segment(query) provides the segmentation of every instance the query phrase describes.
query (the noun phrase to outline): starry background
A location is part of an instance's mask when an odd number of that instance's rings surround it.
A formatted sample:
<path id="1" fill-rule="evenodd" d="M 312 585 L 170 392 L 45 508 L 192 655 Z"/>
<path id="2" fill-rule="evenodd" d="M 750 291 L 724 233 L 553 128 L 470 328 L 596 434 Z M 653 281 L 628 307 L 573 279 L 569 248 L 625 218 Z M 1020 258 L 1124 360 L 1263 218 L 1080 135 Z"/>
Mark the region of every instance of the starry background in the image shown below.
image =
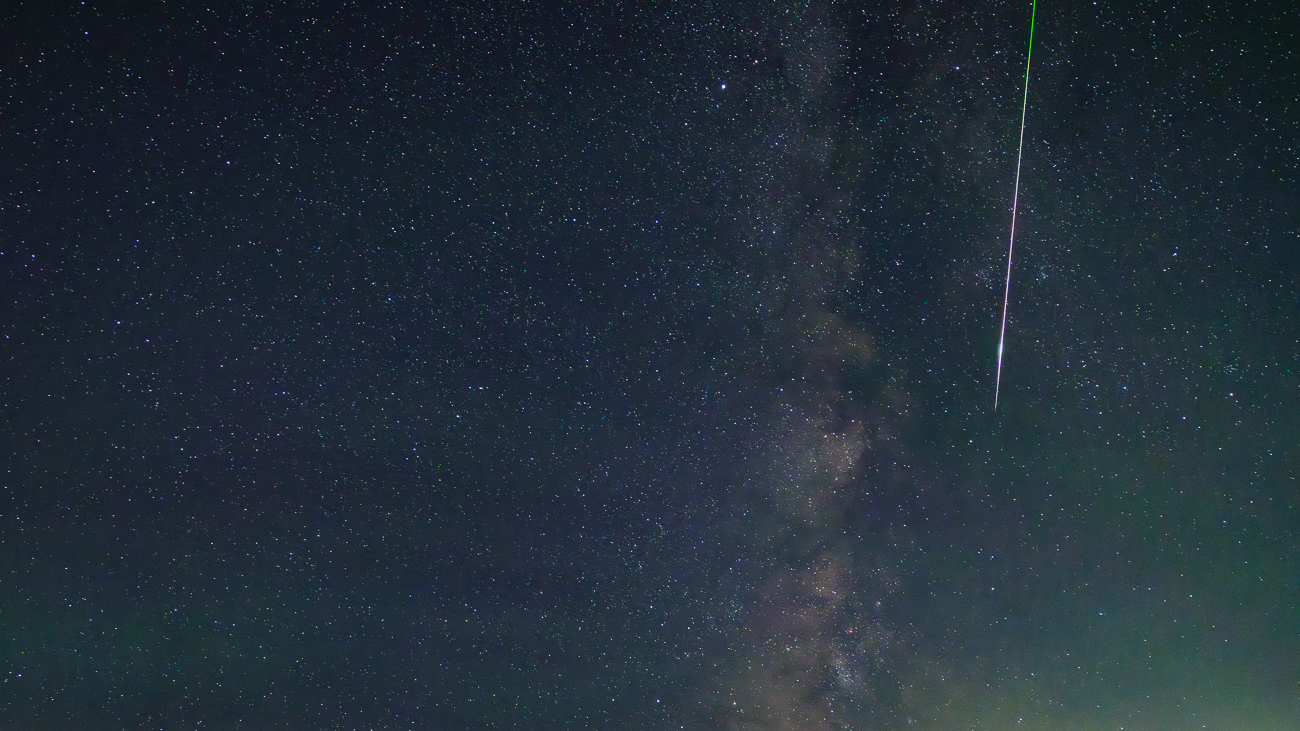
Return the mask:
<path id="1" fill-rule="evenodd" d="M 1297 13 L 1290 4 L 1044 3 L 1038 9 L 1001 406 L 990 409 L 1030 3 L 268 3 L 90 2 L 7 6 L 0 24 L 0 165 L 0 717 L 4 728 L 1282 729 L 1300 725 L 1300 381 Z"/>

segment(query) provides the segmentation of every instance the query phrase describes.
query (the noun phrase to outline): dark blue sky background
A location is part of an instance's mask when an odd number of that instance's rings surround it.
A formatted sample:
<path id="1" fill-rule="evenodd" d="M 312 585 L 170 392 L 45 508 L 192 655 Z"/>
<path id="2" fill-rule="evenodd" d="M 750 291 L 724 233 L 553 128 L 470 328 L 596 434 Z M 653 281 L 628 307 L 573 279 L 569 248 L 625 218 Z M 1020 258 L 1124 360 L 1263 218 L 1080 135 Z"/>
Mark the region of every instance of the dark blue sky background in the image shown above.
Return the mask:
<path id="1" fill-rule="evenodd" d="M 257 4 L 12 5 L 1 15 L 0 218 L 0 714 L 13 729 L 119 728 L 718 729 L 1273 729 L 1300 723 L 1300 496 L 1297 492 L 1300 330 L 1295 11 L 1290 5 L 1040 4 L 1037 15 L 1001 406 L 990 410 L 1030 7 L 1012 3 Z"/>

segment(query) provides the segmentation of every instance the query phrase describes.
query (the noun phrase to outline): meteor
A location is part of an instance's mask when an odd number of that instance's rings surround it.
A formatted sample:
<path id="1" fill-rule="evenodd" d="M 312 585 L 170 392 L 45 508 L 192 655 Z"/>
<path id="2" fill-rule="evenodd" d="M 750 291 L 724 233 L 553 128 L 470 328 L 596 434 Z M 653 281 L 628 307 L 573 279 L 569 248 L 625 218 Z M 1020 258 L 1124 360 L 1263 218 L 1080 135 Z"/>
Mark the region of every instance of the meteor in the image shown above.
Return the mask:
<path id="1" fill-rule="evenodd" d="M 994 410 L 997 408 L 999 396 L 1005 338 L 1014 245 L 1016 219 L 1018 206 L 1018 193 L 1020 178 L 1027 104 L 1027 98 L 1035 16 L 1036 16 L 1036 0 L 1033 0 L 1031 11 L 1031 24 L 1028 48 L 1026 58 L 1026 66 L 1019 141 L 1010 230 L 1010 237 L 1007 260 L 1007 270 L 1001 321 L 1001 330 L 997 355 L 997 368 L 996 372 Z"/>

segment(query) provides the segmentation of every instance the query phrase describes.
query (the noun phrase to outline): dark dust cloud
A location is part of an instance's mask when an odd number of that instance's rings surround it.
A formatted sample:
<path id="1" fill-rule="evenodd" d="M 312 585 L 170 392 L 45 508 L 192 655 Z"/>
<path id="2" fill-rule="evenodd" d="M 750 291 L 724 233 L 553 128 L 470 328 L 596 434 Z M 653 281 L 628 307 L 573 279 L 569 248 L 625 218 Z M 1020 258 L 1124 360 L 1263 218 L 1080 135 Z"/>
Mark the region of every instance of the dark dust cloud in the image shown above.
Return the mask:
<path id="1" fill-rule="evenodd" d="M 0 725 L 7 729 L 131 728 L 828 730 L 833 729 L 1279 729 L 1300 727 L 1300 188 L 1295 8 L 1288 4 L 1039 3 L 1029 98 L 1015 270 L 1000 409 L 992 411 L 994 371 L 1030 3 L 405 3 L 88 3 L 10 5 L 3 11 L 0 218 Z"/>

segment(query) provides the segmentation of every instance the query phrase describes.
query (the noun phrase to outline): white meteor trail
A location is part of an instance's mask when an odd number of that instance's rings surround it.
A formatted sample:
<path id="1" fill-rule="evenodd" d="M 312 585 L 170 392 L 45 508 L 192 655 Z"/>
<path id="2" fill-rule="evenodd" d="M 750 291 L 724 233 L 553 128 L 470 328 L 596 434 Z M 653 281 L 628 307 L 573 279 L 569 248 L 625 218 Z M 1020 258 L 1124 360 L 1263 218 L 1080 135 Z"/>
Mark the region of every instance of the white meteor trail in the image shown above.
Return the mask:
<path id="1" fill-rule="evenodd" d="M 995 389 L 994 411 L 997 407 L 999 396 L 1005 338 L 1014 245 L 1016 219 L 1018 207 L 1018 197 L 1027 107 L 1027 98 L 1035 16 L 1036 16 L 1036 0 L 1033 0 L 1031 12 L 1031 25 L 1028 50 L 1026 57 L 1026 66 L 1019 141 L 1010 231 L 1010 237 L 1007 260 L 1007 270 L 1001 321 L 1001 330 L 997 355 L 997 365 Z"/>

